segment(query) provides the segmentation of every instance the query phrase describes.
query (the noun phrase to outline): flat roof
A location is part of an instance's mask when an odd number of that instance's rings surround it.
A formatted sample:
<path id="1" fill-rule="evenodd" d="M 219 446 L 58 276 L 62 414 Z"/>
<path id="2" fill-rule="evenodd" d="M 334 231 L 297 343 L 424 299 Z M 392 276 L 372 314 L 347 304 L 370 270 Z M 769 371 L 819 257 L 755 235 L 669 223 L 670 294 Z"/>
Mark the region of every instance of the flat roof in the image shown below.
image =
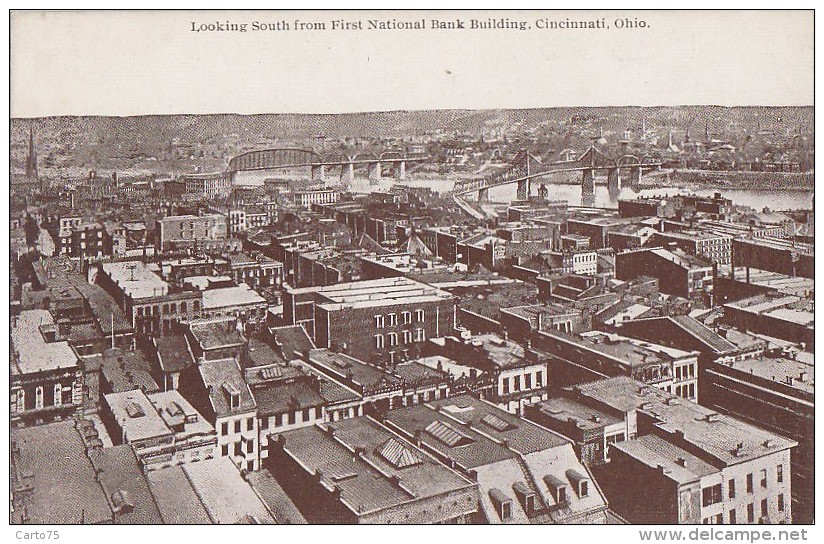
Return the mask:
<path id="1" fill-rule="evenodd" d="M 213 522 L 206 509 L 191 485 L 187 476 L 180 465 L 148 471 L 146 475 L 152 494 L 165 524 L 209 524 Z"/>
<path id="2" fill-rule="evenodd" d="M 721 463 L 732 465 L 796 446 L 796 442 L 729 416 L 718 414 L 710 409 L 627 377 L 614 377 L 575 386 L 574 389 L 582 395 L 621 412 L 639 410 L 656 420 L 655 426 L 668 433 L 683 432 L 685 440 L 711 455 Z"/>
<path id="3" fill-rule="evenodd" d="M 236 324 L 237 320 L 233 317 L 218 317 L 193 320 L 189 323 L 189 329 L 191 334 L 202 350 L 210 350 L 219 348 L 245 345 L 247 342 L 246 338 L 237 330 Z"/>
<path id="4" fill-rule="evenodd" d="M 194 361 L 188 347 L 185 337 L 181 335 L 167 335 L 155 340 L 156 344 L 158 360 L 160 367 L 163 372 L 180 372 L 195 362 Z"/>
<path id="5" fill-rule="evenodd" d="M 506 440 L 509 446 L 520 453 L 527 454 L 570 444 L 569 440 L 557 433 L 539 426 L 529 421 L 516 416 L 489 403 L 468 395 L 461 396 L 429 402 L 432 406 L 445 412 L 463 424 L 479 431 L 500 441 Z"/>
<path id="6" fill-rule="evenodd" d="M 229 457 L 220 457 L 181 465 L 192 487 L 206 509 L 215 524 L 238 524 L 245 523 L 272 524 L 276 522 L 269 513 L 265 505 L 245 480 Z"/>
<path id="7" fill-rule="evenodd" d="M 101 356 L 92 358 L 100 361 L 101 372 L 114 393 L 139 389 L 149 392 L 159 391 L 159 386 L 151 375 L 151 364 L 141 355 L 137 352 L 131 351 L 124 351 L 118 348 L 112 348 L 105 351 Z"/>
<path id="8" fill-rule="evenodd" d="M 100 483 L 111 501 L 116 504 L 125 494 L 134 508 L 124 509 L 115 514 L 118 523 L 129 524 L 162 524 L 163 520 L 155 502 L 142 467 L 130 445 L 123 445 L 92 450 L 88 453 L 92 463 L 99 472 Z"/>
<path id="9" fill-rule="evenodd" d="M 203 291 L 203 309 L 212 309 L 244 305 L 261 304 L 267 302 L 263 297 L 246 284 L 242 284 L 238 286 L 211 289 Z"/>
<path id="10" fill-rule="evenodd" d="M 293 294 L 316 293 L 327 300 L 318 306 L 333 310 L 337 310 L 345 307 L 352 308 L 432 302 L 452 299 L 453 295 L 447 292 L 417 281 L 402 277 L 343 283 L 320 288 L 313 287 L 294 289 L 288 291 Z"/>
<path id="11" fill-rule="evenodd" d="M 535 404 L 536 409 L 546 417 L 550 418 L 562 423 L 566 423 L 572 418 L 575 422 L 578 428 L 584 430 L 594 430 L 621 423 L 623 420 L 606 411 L 587 405 L 567 396 L 554 396 Z"/>
<path id="12" fill-rule="evenodd" d="M 169 284 L 158 276 L 152 268 L 139 261 L 128 261 L 124 262 L 111 262 L 102 264 L 102 270 L 123 292 L 127 296 L 133 299 L 147 298 L 166 295 L 169 291 Z"/>
<path id="13" fill-rule="evenodd" d="M 118 426 L 123 430 L 125 442 L 130 442 L 159 437 L 172 436 L 173 432 L 167 425 L 163 418 L 159 415 L 149 397 L 141 389 L 116 393 L 110 393 L 103 396 Z"/>
<path id="14" fill-rule="evenodd" d="M 19 356 L 12 358 L 11 374 L 15 376 L 47 371 L 78 368 L 78 357 L 67 341 L 47 342 L 41 331 L 41 326 L 56 327 L 51 313 L 47 310 L 36 309 L 23 311 L 17 316 L 12 318 L 11 337 L 13 350 Z"/>
<path id="15" fill-rule="evenodd" d="M 254 471 L 248 474 L 248 481 L 265 504 L 278 524 L 306 524 L 307 521 L 303 515 L 288 495 L 269 471 L 265 470 Z"/>
<path id="16" fill-rule="evenodd" d="M 612 444 L 611 447 L 620 451 L 651 468 L 661 468 L 665 476 L 680 484 L 684 484 L 696 481 L 703 477 L 720 472 L 717 468 L 674 444 L 656 435 L 651 434 L 642 436 L 632 440 Z"/>
<path id="17" fill-rule="evenodd" d="M 11 429 L 12 471 L 13 483 L 31 488 L 30 499 L 24 501 L 28 523 L 45 525 L 88 524 L 104 523 L 112 520 L 113 515 L 101 485 L 96 481 L 94 468 L 86 453 L 85 446 L 72 420 L 37 426 Z M 22 523 L 23 508 L 16 508 L 9 519 L 13 523 Z"/>
<path id="18" fill-rule="evenodd" d="M 334 377 L 344 382 L 349 382 L 361 386 L 367 390 L 382 386 L 392 386 L 401 387 L 401 380 L 397 377 L 382 369 L 345 354 L 333 352 L 325 348 L 319 348 L 309 351 L 309 363 L 325 370 Z"/>
<path id="19" fill-rule="evenodd" d="M 176 433 L 179 438 L 184 438 L 195 435 L 209 435 L 215 432 L 214 427 L 175 389 L 167 391 L 154 393 L 147 395 L 157 412 L 167 426 L 172 427 L 183 424 L 183 430 Z"/>
<path id="20" fill-rule="evenodd" d="M 321 396 L 319 389 L 314 388 L 308 380 L 283 380 L 256 384 L 251 389 L 260 416 L 279 414 L 316 407 L 323 407 L 326 403 L 326 399 Z"/>
<path id="21" fill-rule="evenodd" d="M 734 369 L 749 375 L 753 375 L 782 384 L 783 386 L 814 394 L 814 365 L 810 362 L 782 357 L 774 357 L 762 356 L 758 358 L 749 358 L 742 360 L 737 360 L 727 365 Z M 792 377 L 792 383 L 789 382 Z"/>

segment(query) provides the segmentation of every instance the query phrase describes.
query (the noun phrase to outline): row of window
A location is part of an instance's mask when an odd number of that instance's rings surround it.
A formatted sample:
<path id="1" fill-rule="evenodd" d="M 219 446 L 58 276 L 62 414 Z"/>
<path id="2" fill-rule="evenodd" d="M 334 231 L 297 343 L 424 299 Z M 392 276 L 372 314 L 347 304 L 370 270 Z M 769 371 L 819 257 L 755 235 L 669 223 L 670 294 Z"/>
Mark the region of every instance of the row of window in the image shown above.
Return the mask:
<path id="1" fill-rule="evenodd" d="M 383 333 L 374 335 L 375 341 L 375 347 L 378 349 L 386 348 L 387 342 L 390 347 L 399 346 L 399 335 L 395 332 L 390 332 L 385 337 Z M 409 344 L 415 342 L 424 342 L 426 339 L 425 331 L 422 327 L 414 330 L 414 337 L 413 335 L 413 331 L 406 330 L 402 331 L 402 336 L 403 344 Z"/>
<path id="2" fill-rule="evenodd" d="M 523 374 L 523 388 L 521 387 L 522 379 L 522 375 L 517 375 L 513 377 L 511 390 L 510 387 L 510 378 L 508 377 L 503 378 L 502 383 L 502 390 L 501 394 L 505 395 L 511 392 L 516 392 L 524 390 L 533 390 L 533 374 Z M 534 388 L 543 388 L 543 371 L 538 371 L 535 373 Z"/>
<path id="3" fill-rule="evenodd" d="M 675 377 L 677 380 L 693 378 L 695 377 L 695 365 L 684 365 L 682 366 L 675 367 Z"/>
<path id="4" fill-rule="evenodd" d="M 717 485 L 702 489 L 702 499 L 703 506 L 707 506 L 721 502 L 723 499 L 721 483 Z M 727 481 L 727 490 L 728 498 L 732 499 L 736 497 L 736 480 L 732 478 Z M 767 469 L 762 469 L 759 474 L 760 478 L 760 486 L 763 490 L 768 488 L 768 473 Z M 746 477 L 746 493 L 754 493 L 754 473 L 749 473 Z M 783 464 L 776 465 L 776 479 L 777 483 L 783 483 L 784 479 L 784 471 Z"/>
<path id="5" fill-rule="evenodd" d="M 238 433 L 242 432 L 243 421 L 239 419 L 234 421 L 233 429 L 234 433 Z M 247 431 L 251 431 L 254 430 L 254 417 L 249 417 L 245 419 L 246 424 L 245 426 Z M 229 422 L 224 421 L 221 426 L 221 434 L 225 436 L 229 434 Z"/>
<path id="6" fill-rule="evenodd" d="M 269 429 L 270 425 L 275 428 L 287 425 L 293 425 L 297 423 L 297 414 L 301 412 L 302 418 L 301 422 L 307 422 L 313 419 L 318 420 L 322 419 L 322 407 L 318 406 L 312 408 L 306 408 L 301 411 L 293 411 L 286 413 L 279 413 L 261 419 L 261 429 L 265 430 Z"/>
<path id="7" fill-rule="evenodd" d="M 755 503 L 749 503 L 746 508 L 747 512 L 746 517 L 746 523 L 755 523 Z M 762 519 L 769 517 L 769 500 L 766 498 L 760 501 L 760 516 Z M 716 514 L 718 515 L 703 518 L 703 524 L 723 524 L 723 513 Z M 783 492 L 777 496 L 777 506 L 778 512 L 784 512 L 786 507 L 785 498 Z M 732 508 L 728 513 L 728 524 L 734 524 L 738 523 L 737 509 Z"/>
<path id="8" fill-rule="evenodd" d="M 695 399 L 695 384 L 693 383 L 682 385 L 678 385 L 673 387 L 675 395 L 682 398 L 689 399 Z"/>
<path id="9" fill-rule="evenodd" d="M 389 327 L 397 326 L 399 317 L 397 313 L 390 313 L 385 315 L 379 314 L 374 316 L 375 328 L 384 328 L 388 322 Z M 400 313 L 403 325 L 412 324 L 412 312 L 408 311 L 404 311 Z M 419 323 L 423 323 L 425 319 L 425 314 L 423 309 L 415 309 L 415 321 Z"/>
<path id="10" fill-rule="evenodd" d="M 232 450 L 234 455 L 242 457 L 249 453 L 254 453 L 254 441 L 246 441 L 245 449 L 243 445 L 244 440 L 241 440 L 233 443 L 233 448 Z M 230 444 L 223 444 L 221 450 L 222 456 L 229 456 L 229 448 Z"/>
<path id="11" fill-rule="evenodd" d="M 150 306 L 140 306 L 136 307 L 136 315 L 139 317 L 153 315 L 160 315 L 162 311 L 163 315 L 178 314 L 178 305 L 175 301 L 171 303 L 165 303 L 160 306 L 156 305 Z M 186 301 L 181 301 L 179 307 L 180 313 L 186 314 L 188 311 L 188 305 Z M 192 300 L 192 308 L 195 313 L 200 311 L 200 300 Z"/>

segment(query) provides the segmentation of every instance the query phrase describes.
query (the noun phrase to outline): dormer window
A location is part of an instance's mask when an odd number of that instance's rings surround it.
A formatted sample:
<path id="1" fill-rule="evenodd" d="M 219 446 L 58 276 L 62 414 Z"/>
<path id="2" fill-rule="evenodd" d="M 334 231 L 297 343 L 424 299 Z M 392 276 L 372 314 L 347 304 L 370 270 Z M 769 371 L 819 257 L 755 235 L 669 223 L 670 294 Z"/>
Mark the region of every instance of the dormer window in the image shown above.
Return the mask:
<path id="1" fill-rule="evenodd" d="M 573 488 L 577 490 L 579 499 L 589 496 L 589 477 L 584 475 L 573 469 L 571 469 L 566 471 L 566 475 L 573 487 Z"/>
<path id="2" fill-rule="evenodd" d="M 517 497 L 521 503 L 524 510 L 528 515 L 535 511 L 535 494 L 524 481 L 519 481 L 512 485 Z"/>
<path id="3" fill-rule="evenodd" d="M 568 501 L 567 491 L 567 485 L 565 481 L 553 475 L 546 475 L 544 478 L 544 482 L 549 490 L 557 505 L 561 505 Z"/>
<path id="4" fill-rule="evenodd" d="M 498 515 L 503 522 L 512 519 L 512 502 L 510 498 L 500 490 L 496 488 L 494 488 L 489 491 L 489 496 L 493 505 L 495 508 Z"/>

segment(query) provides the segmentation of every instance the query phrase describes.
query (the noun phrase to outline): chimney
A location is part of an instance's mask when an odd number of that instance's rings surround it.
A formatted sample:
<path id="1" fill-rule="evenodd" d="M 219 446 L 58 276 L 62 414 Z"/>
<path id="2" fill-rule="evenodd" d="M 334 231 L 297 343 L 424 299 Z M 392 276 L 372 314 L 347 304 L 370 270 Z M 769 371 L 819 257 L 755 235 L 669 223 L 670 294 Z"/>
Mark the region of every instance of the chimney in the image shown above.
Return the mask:
<path id="1" fill-rule="evenodd" d="M 678 457 L 676 460 L 676 462 L 679 466 L 684 467 L 686 467 L 686 459 L 682 457 Z"/>

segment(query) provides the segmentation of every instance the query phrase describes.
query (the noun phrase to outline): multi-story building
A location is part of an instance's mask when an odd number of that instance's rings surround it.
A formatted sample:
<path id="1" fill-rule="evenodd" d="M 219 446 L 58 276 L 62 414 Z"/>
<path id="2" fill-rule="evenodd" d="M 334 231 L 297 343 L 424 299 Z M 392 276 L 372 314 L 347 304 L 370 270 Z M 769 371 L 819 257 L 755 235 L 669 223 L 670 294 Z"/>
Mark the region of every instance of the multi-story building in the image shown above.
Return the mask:
<path id="1" fill-rule="evenodd" d="M 219 173 L 187 174 L 180 177 L 185 187 L 184 196 L 190 198 L 199 200 L 226 197 L 231 193 L 232 187 L 232 183 L 231 174 L 224 172 Z"/>
<path id="2" fill-rule="evenodd" d="M 308 209 L 317 204 L 331 204 L 337 202 L 340 197 L 340 189 L 307 189 L 309 190 L 294 191 L 292 195 L 295 205 Z"/>
<path id="3" fill-rule="evenodd" d="M 796 446 L 796 442 L 626 377 L 617 377 L 576 386 L 573 393 L 585 403 L 596 406 L 622 419 L 626 426 L 627 440 L 609 445 L 609 463 L 599 466 L 595 475 L 613 510 L 632 523 L 742 524 L 751 523 L 786 523 L 792 521 L 790 450 Z"/>
<path id="4" fill-rule="evenodd" d="M 237 286 L 208 289 L 202 292 L 202 307 L 204 317 L 213 317 L 232 316 L 238 319 L 245 330 L 256 330 L 266 325 L 268 305 L 265 299 L 245 283 Z"/>
<path id="5" fill-rule="evenodd" d="M 448 524 L 466 523 L 475 520 L 479 505 L 478 485 L 469 478 L 442 464 L 434 457 L 408 440 L 401 438 L 372 418 L 360 417 L 283 432 L 270 438 L 270 455 L 266 464 L 283 488 L 305 514 L 309 523 Z"/>
<path id="6" fill-rule="evenodd" d="M 799 445 L 791 451 L 791 469 L 789 473 L 792 485 L 792 522 L 797 523 L 812 523 L 814 518 L 814 467 L 815 463 L 814 424 L 814 368 L 811 354 L 802 352 L 789 357 L 782 356 L 775 353 L 709 364 L 703 376 L 705 393 L 701 402 L 707 406 L 796 441 Z"/>
<path id="7" fill-rule="evenodd" d="M 235 358 L 213 360 L 205 360 L 184 370 L 180 378 L 180 391 L 216 430 L 218 451 L 217 455 L 230 458 L 239 468 L 248 471 L 258 470 L 259 464 L 257 406 L 238 362 Z"/>
<path id="8" fill-rule="evenodd" d="M 11 426 L 21 426 L 65 419 L 74 414 L 83 403 L 84 379 L 78 356 L 60 330 L 48 310 L 24 310 L 17 316 L 12 316 L 11 327 L 11 357 L 10 382 Z"/>
<path id="9" fill-rule="evenodd" d="M 164 335 L 177 332 L 180 324 L 201 316 L 202 312 L 202 294 L 197 291 L 188 291 L 170 292 L 170 285 L 160 277 L 152 267 L 137 261 L 103 263 L 96 275 L 96 282 L 111 295 L 133 325 L 137 335 Z"/>
<path id="10" fill-rule="evenodd" d="M 314 369 L 328 378 L 357 393 L 361 400 L 353 415 L 361 415 L 365 407 L 373 412 L 385 411 L 401 405 L 411 405 L 447 397 L 449 393 L 449 383 L 445 373 L 414 361 L 403 361 L 389 367 L 377 367 L 342 353 L 336 353 L 324 348 L 310 350 L 304 360 Z M 350 411 L 331 410 L 329 417 L 330 421 L 349 416 Z"/>
<path id="11" fill-rule="evenodd" d="M 547 398 L 547 386 L 549 378 L 549 354 L 532 348 L 529 339 L 526 346 L 492 333 L 486 333 L 463 339 L 452 337 L 431 340 L 428 345 L 429 349 L 448 359 L 439 361 L 444 371 L 463 377 L 458 383 L 461 389 L 477 393 L 482 398 L 512 413 L 522 414 L 524 406 Z M 425 364 L 438 364 L 437 358 L 426 358 Z"/>
<path id="12" fill-rule="evenodd" d="M 597 331 L 590 331 L 576 336 L 556 331 L 545 331 L 537 334 L 535 338 L 536 345 L 552 354 L 550 369 L 553 387 L 563 387 L 607 377 L 627 376 L 689 400 L 698 401 L 698 352 L 689 352 L 633 338 Z"/>
<path id="13" fill-rule="evenodd" d="M 814 305 L 811 300 L 796 296 L 772 292 L 724 304 L 724 311 L 723 322 L 728 325 L 743 330 L 780 338 L 787 341 L 801 344 L 804 349 L 810 352 L 814 352 Z"/>
<path id="14" fill-rule="evenodd" d="M 411 357 L 428 338 L 452 335 L 455 325 L 456 303 L 454 295 L 408 278 L 388 278 L 339 284 L 323 287 L 287 289 L 284 298 L 284 319 L 286 323 L 303 325 L 318 347 L 346 346 L 347 352 L 354 357 L 370 362 L 391 362 L 400 360 L 405 350 Z"/>
<path id="15" fill-rule="evenodd" d="M 400 408 L 387 412 L 383 421 L 389 429 L 433 455 L 441 462 L 476 481 L 480 492 L 479 517 L 472 521 L 494 524 L 607 523 L 607 504 L 600 489 L 587 468 L 577 459 L 571 442 L 556 433 L 513 415 L 491 404 L 468 395 L 463 395 L 420 405 Z"/>
<path id="16" fill-rule="evenodd" d="M 659 288 L 661 292 L 689 299 L 701 300 L 706 302 L 711 301 L 714 276 L 713 267 L 707 263 L 695 257 L 676 250 L 674 251 L 661 248 L 627 250 L 615 255 L 615 266 L 616 278 L 622 280 L 631 280 L 640 276 L 656 277 L 659 281 Z"/>
<path id="17" fill-rule="evenodd" d="M 147 394 L 138 388 L 133 390 L 104 395 L 106 410 L 101 418 L 106 425 L 114 445 L 129 443 L 146 470 L 154 470 L 174 465 L 210 459 L 216 456 L 217 440 L 214 427 L 208 422 L 175 390 Z"/>
<path id="18" fill-rule="evenodd" d="M 254 289 L 265 287 L 279 287 L 283 280 L 283 264 L 260 253 L 250 255 L 242 253 L 231 253 L 224 255 L 225 259 L 215 263 L 215 269 L 218 273 L 230 276 L 236 284 L 245 283 Z"/>
<path id="19" fill-rule="evenodd" d="M 229 218 L 229 231 L 233 234 L 247 231 L 247 226 L 246 213 L 245 209 L 238 209 L 234 208 L 229 210 L 228 216 Z"/>
<path id="20" fill-rule="evenodd" d="M 731 262 L 733 236 L 716 232 L 711 230 L 685 230 L 674 232 L 665 231 L 657 233 L 651 238 L 650 245 L 667 246 L 673 244 L 686 253 L 700 258 L 710 263 L 727 264 Z"/>
<path id="21" fill-rule="evenodd" d="M 163 251 L 172 248 L 187 248 L 196 247 L 200 249 L 215 247 L 220 248 L 225 242 L 229 233 L 226 216 L 218 213 L 198 215 L 180 215 L 164 217 L 158 221 L 158 244 Z"/>

